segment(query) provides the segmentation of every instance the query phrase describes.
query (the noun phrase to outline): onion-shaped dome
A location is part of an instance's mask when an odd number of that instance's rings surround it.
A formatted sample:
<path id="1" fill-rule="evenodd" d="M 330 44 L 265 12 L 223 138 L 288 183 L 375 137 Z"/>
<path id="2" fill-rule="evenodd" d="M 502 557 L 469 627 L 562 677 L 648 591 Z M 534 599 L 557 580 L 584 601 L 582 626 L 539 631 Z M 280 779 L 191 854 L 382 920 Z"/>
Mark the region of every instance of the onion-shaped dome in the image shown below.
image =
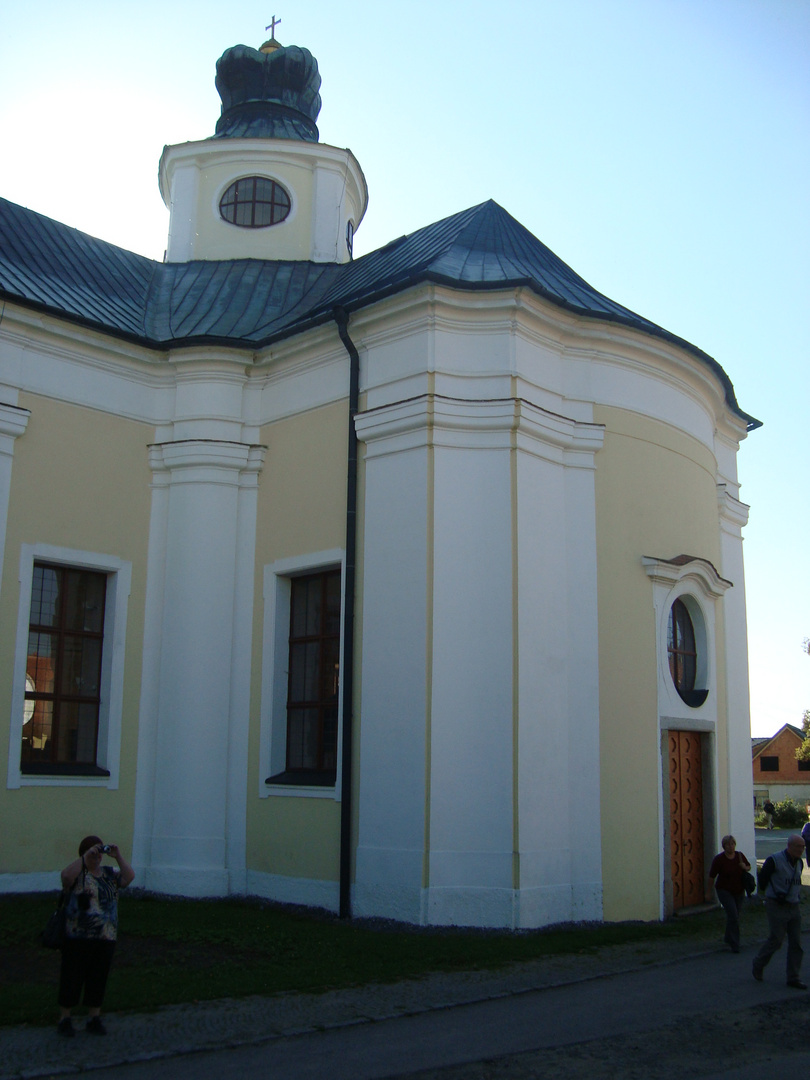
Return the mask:
<path id="1" fill-rule="evenodd" d="M 217 62 L 215 84 L 222 100 L 222 111 L 216 126 L 215 138 L 240 137 L 283 138 L 317 142 L 319 134 L 315 121 L 321 109 L 321 99 L 318 92 L 321 84 L 317 61 L 307 49 L 296 46 L 279 46 L 270 51 L 260 51 L 244 45 L 237 45 L 227 50 Z"/>

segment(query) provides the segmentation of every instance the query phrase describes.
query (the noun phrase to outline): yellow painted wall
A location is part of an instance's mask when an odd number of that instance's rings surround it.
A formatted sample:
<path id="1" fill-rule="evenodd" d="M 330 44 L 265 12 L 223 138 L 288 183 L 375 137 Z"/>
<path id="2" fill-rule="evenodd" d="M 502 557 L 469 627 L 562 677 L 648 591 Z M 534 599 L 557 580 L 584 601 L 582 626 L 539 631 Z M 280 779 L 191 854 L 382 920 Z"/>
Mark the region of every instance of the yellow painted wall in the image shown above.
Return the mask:
<path id="1" fill-rule="evenodd" d="M 252 673 L 247 863 L 250 870 L 314 880 L 338 880 L 340 804 L 331 798 L 281 797 L 258 798 L 259 727 L 264 626 L 263 567 L 280 559 L 344 547 L 345 540 L 348 407 L 345 401 L 273 423 L 262 430 L 261 441 L 269 447 L 259 489 L 256 559 L 257 571 L 254 613 L 254 645 Z"/>
<path id="2" fill-rule="evenodd" d="M 218 259 L 239 257 L 244 258 L 303 259 L 310 257 L 312 237 L 313 173 L 310 163 L 297 164 L 260 158 L 255 162 L 249 161 L 234 175 L 233 163 L 210 164 L 201 171 L 197 222 L 198 232 L 195 248 L 195 258 Z M 292 199 L 291 215 L 284 221 L 269 228 L 259 229 L 240 228 L 223 221 L 219 212 L 219 199 L 233 180 L 250 175 L 268 176 L 282 184 Z"/>
<path id="3" fill-rule="evenodd" d="M 659 753 L 656 634 L 652 587 L 641 563 L 642 556 L 671 558 L 683 553 L 706 558 L 719 568 L 720 548 L 714 457 L 699 441 L 662 423 L 616 408 L 596 407 L 593 420 L 606 426 L 605 443 L 596 460 L 601 743 L 601 786 L 604 911 L 606 919 L 657 919 L 660 905 L 659 858 L 661 827 L 658 812 L 661 784 Z"/>
<path id="4" fill-rule="evenodd" d="M 4 781 L 0 786 L 0 873 L 21 873 L 59 869 L 74 857 L 80 838 L 96 831 L 131 854 L 143 629 L 143 606 L 151 492 L 146 446 L 155 438 L 153 427 L 29 394 L 20 394 L 19 405 L 32 413 L 26 431 L 15 443 L 0 608 L 0 767 L 5 778 L 9 740 L 11 684 L 19 603 L 19 564 L 21 543 L 43 543 L 115 556 L 132 562 L 132 587 L 128 606 L 122 734 L 120 786 L 118 790 L 54 787 L 25 787 L 8 791 Z"/>

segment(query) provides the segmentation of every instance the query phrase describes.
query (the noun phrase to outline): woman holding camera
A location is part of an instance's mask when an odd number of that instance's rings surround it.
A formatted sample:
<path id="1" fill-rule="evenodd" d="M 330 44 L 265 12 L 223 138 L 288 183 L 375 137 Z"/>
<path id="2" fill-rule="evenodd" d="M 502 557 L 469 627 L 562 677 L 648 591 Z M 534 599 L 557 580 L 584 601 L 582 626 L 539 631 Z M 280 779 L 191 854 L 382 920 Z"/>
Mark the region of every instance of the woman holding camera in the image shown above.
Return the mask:
<path id="1" fill-rule="evenodd" d="M 97 835 L 84 837 L 79 846 L 79 857 L 61 871 L 62 888 L 66 895 L 66 933 L 62 951 L 59 990 L 60 1019 L 56 1030 L 61 1036 L 75 1035 L 70 1013 L 79 1002 L 83 990 L 89 1016 L 85 1029 L 91 1034 L 104 1035 L 106 1030 L 100 1018 L 100 1012 L 116 942 L 118 917 L 117 904 L 119 889 L 127 887 L 135 878 L 134 871 L 116 845 L 105 845 Z M 118 864 L 117 870 L 110 866 L 102 866 L 102 858 L 108 853 Z"/>

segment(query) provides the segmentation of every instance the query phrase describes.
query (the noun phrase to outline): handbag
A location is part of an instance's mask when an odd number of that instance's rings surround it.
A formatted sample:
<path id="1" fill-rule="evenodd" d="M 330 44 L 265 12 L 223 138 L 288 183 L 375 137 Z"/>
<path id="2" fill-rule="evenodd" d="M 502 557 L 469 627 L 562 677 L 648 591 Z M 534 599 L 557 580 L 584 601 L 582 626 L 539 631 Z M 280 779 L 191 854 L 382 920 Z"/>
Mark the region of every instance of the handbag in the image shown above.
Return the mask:
<path id="1" fill-rule="evenodd" d="M 742 880 L 745 891 L 749 897 L 757 891 L 757 882 L 753 874 L 747 871 L 742 871 Z"/>
<path id="2" fill-rule="evenodd" d="M 60 892 L 56 909 L 50 917 L 40 936 L 42 945 L 46 948 L 53 949 L 61 949 L 66 937 L 66 924 L 67 906 L 65 902 L 65 892 Z"/>

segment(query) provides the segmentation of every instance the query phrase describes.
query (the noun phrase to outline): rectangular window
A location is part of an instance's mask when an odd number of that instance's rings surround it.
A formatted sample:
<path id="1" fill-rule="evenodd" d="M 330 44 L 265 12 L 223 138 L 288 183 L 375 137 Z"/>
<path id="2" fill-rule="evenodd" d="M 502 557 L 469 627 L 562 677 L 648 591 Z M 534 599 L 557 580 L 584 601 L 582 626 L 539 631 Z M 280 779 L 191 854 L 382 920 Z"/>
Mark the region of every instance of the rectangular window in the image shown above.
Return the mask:
<path id="1" fill-rule="evenodd" d="M 128 603 L 132 577 L 132 564 L 113 555 L 41 543 L 20 545 L 18 610 L 11 692 L 7 786 L 11 789 L 30 786 L 103 787 L 113 791 L 119 786 Z"/>
<path id="2" fill-rule="evenodd" d="M 779 772 L 779 756 L 764 756 L 760 758 L 760 766 L 761 772 Z"/>
<path id="3" fill-rule="evenodd" d="M 33 568 L 28 634 L 20 768 L 23 773 L 61 772 L 78 773 L 107 773 L 96 764 L 101 696 L 102 662 L 107 575 L 86 569 L 55 566 L 35 562 Z"/>
<path id="4" fill-rule="evenodd" d="M 309 781 L 334 783 L 337 764 L 337 748 L 341 595 L 341 574 L 339 569 L 291 579 L 287 703 L 287 741 L 286 770 L 305 783 Z"/>
<path id="5" fill-rule="evenodd" d="M 798 767 L 798 771 L 810 771 L 810 760 L 806 760 L 798 759 L 797 761 Z"/>

